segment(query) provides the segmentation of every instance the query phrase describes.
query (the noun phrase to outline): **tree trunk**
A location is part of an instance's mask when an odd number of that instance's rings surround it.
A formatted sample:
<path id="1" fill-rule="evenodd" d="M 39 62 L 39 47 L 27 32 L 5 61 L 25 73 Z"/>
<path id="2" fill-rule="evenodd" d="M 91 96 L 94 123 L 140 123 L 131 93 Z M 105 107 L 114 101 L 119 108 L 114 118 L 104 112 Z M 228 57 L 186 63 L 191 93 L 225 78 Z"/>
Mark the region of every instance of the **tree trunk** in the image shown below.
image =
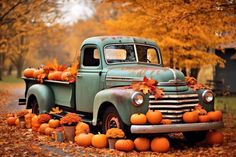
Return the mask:
<path id="1" fill-rule="evenodd" d="M 19 65 L 17 67 L 17 78 L 20 78 L 22 76 L 23 64 Z"/>
<path id="2" fill-rule="evenodd" d="M 13 65 L 11 64 L 8 69 L 7 74 L 8 76 L 12 75 Z"/>

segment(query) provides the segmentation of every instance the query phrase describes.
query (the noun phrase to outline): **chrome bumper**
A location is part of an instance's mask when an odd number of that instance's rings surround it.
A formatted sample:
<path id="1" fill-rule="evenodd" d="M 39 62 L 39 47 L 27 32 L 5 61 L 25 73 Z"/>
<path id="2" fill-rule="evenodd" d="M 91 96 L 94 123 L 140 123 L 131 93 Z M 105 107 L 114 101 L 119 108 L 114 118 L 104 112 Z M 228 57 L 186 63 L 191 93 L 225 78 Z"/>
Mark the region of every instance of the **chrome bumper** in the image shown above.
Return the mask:
<path id="1" fill-rule="evenodd" d="M 140 134 L 160 133 L 169 133 L 178 132 L 195 131 L 201 131 L 205 130 L 216 129 L 220 128 L 224 126 L 224 124 L 221 120 L 220 122 L 216 122 L 198 123 L 178 124 L 159 125 L 131 125 L 131 133 Z"/>

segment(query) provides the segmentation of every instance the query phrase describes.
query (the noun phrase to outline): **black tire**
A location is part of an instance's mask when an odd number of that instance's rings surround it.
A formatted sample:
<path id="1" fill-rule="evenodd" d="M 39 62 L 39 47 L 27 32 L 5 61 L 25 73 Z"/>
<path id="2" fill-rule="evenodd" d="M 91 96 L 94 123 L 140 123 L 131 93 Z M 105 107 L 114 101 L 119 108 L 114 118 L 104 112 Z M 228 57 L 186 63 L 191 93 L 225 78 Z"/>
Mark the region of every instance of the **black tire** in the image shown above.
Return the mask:
<path id="1" fill-rule="evenodd" d="M 126 128 L 126 126 L 122 121 L 115 107 L 111 106 L 109 106 L 105 111 L 102 116 L 102 132 L 105 133 L 106 133 L 107 130 L 111 128 L 119 128 L 123 130 L 124 132 Z"/>
<path id="2" fill-rule="evenodd" d="M 208 132 L 209 131 L 193 131 L 191 132 L 183 132 L 183 134 L 186 140 L 190 142 L 195 142 L 193 143 L 197 142 L 200 142 L 204 140 L 205 139 Z"/>
<path id="3" fill-rule="evenodd" d="M 30 102 L 30 104 L 32 107 L 32 113 L 37 114 L 39 114 L 39 107 L 37 99 L 36 98 L 34 99 Z"/>

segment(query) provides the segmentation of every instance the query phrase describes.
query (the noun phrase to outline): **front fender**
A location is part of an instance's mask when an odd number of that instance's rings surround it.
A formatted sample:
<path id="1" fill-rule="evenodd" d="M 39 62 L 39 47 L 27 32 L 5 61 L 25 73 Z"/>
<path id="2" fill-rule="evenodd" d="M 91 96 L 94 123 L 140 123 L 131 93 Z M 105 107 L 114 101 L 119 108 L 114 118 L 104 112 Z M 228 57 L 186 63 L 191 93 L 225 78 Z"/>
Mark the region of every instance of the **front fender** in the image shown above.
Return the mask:
<path id="1" fill-rule="evenodd" d="M 130 116 L 134 113 L 146 113 L 148 109 L 148 96 L 145 96 L 145 99 L 144 104 L 138 107 L 134 106 L 132 103 L 131 97 L 132 95 L 135 91 L 131 89 L 126 89 L 118 87 L 114 88 L 112 88 L 103 90 L 97 93 L 94 100 L 93 115 L 92 125 L 97 125 L 97 122 L 99 110 L 102 104 L 107 104 L 107 102 L 108 102 L 114 105 L 114 106 L 118 112 L 122 121 L 127 125 L 129 126 L 130 124 Z"/>
<path id="2" fill-rule="evenodd" d="M 54 95 L 52 91 L 48 86 L 41 84 L 34 84 L 36 85 L 32 85 L 28 90 L 26 98 L 27 104 L 27 108 L 29 108 L 29 99 L 31 96 L 35 96 L 37 100 L 39 107 L 39 111 L 40 113 L 44 113 L 49 112 L 54 105 Z"/>

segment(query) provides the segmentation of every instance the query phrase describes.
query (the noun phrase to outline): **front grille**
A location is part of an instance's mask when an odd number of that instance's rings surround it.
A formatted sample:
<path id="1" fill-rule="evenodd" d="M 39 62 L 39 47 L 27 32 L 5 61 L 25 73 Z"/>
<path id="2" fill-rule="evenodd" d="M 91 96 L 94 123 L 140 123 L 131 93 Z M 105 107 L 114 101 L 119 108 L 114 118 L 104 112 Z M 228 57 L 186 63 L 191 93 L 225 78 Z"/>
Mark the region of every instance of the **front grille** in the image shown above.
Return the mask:
<path id="1" fill-rule="evenodd" d="M 182 95 L 165 95 L 160 99 L 155 99 L 153 95 L 150 95 L 149 98 L 149 109 L 154 110 L 159 110 L 162 114 L 163 118 L 168 119 L 175 123 L 177 122 L 181 122 L 182 121 L 182 117 L 184 112 L 190 111 L 199 103 L 198 94 L 186 94 Z"/>

